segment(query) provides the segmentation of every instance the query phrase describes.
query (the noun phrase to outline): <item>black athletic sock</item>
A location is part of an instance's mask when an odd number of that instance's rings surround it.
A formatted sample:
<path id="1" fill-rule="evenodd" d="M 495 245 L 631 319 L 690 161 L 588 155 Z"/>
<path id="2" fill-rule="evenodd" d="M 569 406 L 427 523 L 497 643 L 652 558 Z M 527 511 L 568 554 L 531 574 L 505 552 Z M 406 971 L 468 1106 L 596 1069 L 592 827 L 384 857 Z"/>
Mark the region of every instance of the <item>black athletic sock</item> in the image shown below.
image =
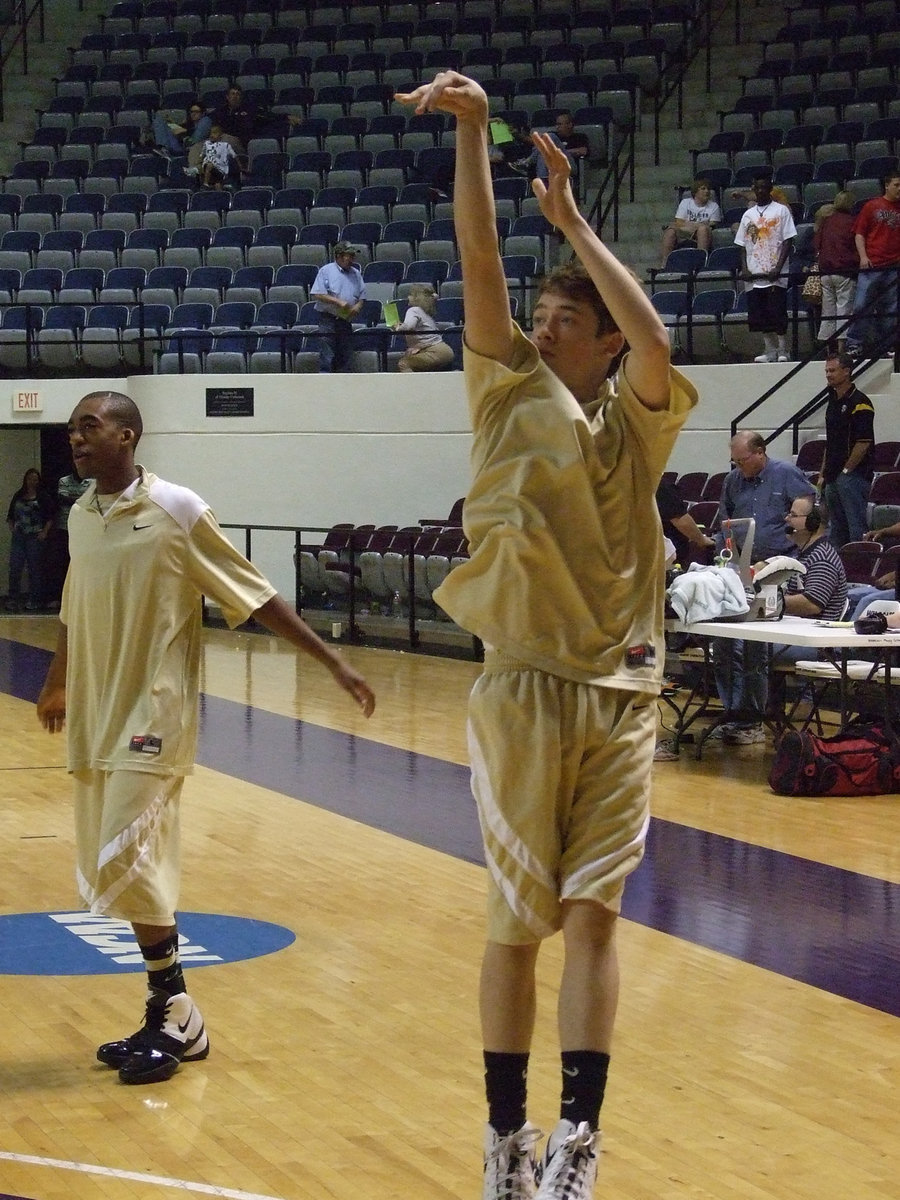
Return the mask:
<path id="1" fill-rule="evenodd" d="M 560 1118 L 569 1120 L 576 1126 L 585 1120 L 592 1130 L 597 1130 L 599 1123 L 599 1113 L 603 1101 L 610 1059 L 607 1053 L 595 1051 L 563 1051 L 561 1055 L 562 1073 L 562 1084 Z"/>
<path id="2" fill-rule="evenodd" d="M 485 1079 L 489 1123 L 500 1136 L 506 1136 L 517 1131 L 525 1124 L 526 1114 L 527 1076 L 529 1053 L 505 1053 L 484 1051 Z"/>
<path id="3" fill-rule="evenodd" d="M 181 994 L 187 991 L 179 956 L 177 929 L 172 935 L 153 945 L 140 947 L 148 975 L 149 986 L 170 996 Z"/>

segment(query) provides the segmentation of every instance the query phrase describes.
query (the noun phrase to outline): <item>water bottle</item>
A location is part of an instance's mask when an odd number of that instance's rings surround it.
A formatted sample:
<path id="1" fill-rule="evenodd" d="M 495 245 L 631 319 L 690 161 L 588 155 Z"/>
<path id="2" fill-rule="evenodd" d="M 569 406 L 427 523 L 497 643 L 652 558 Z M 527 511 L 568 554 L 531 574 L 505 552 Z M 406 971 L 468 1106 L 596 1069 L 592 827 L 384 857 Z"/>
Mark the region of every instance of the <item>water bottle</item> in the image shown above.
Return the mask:
<path id="1" fill-rule="evenodd" d="M 391 615 L 397 617 L 402 616 L 402 602 L 399 590 L 396 590 L 393 595 L 391 605 Z"/>

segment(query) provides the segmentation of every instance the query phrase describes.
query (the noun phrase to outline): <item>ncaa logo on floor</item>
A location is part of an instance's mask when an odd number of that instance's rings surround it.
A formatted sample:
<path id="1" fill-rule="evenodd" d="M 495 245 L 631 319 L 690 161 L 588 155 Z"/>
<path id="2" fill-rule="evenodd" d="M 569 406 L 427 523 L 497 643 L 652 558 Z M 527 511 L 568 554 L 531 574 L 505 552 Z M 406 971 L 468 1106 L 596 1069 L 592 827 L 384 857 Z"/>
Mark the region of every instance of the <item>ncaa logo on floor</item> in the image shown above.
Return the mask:
<path id="1" fill-rule="evenodd" d="M 0 916 L 0 975 L 83 975 L 143 972 L 145 967 L 129 922 L 75 911 L 15 914 Z M 291 945 L 296 935 L 285 927 L 252 919 L 204 913 L 178 913 L 181 962 L 189 968 L 246 960 L 272 953 Z"/>

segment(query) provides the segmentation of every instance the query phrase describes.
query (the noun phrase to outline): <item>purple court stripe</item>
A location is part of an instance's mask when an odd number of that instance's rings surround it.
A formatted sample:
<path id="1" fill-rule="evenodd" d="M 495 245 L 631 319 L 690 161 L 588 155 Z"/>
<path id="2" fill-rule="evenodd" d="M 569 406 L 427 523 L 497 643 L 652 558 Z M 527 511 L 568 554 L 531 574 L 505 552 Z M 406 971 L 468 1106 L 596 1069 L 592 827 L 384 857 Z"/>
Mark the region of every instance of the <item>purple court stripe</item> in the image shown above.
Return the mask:
<path id="1" fill-rule="evenodd" d="M 644 862 L 627 886 L 622 915 L 652 928 L 900 1017 L 900 885 L 654 818 Z M 312 804 L 470 862 L 482 863 L 481 841 L 466 768 L 207 695 L 201 698 L 200 764 Z M 35 700 L 49 657 L 47 652 L 0 639 L 0 689 L 25 700 Z"/>

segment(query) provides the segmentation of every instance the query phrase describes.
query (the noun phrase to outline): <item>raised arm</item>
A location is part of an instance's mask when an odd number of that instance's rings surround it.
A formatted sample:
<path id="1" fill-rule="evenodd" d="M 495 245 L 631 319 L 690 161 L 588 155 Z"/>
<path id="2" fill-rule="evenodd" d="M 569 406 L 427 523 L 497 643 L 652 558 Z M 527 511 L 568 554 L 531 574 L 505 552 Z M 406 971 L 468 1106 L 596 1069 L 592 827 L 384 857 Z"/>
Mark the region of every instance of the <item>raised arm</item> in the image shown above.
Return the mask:
<path id="1" fill-rule="evenodd" d="M 416 113 L 438 110 L 453 114 L 457 119 L 455 177 L 453 199 L 456 234 L 462 265 L 466 344 L 475 352 L 501 362 L 508 362 L 513 344 L 513 330 L 508 293 L 499 250 L 487 143 L 488 99 L 478 82 L 452 71 L 438 73 L 433 82 L 396 97 L 399 101 L 415 105 Z"/>
<path id="2" fill-rule="evenodd" d="M 617 326 L 629 345 L 630 352 L 625 361 L 625 375 L 637 398 L 649 409 L 665 408 L 669 400 L 670 345 L 666 329 L 633 273 L 617 260 L 580 213 L 570 185 L 571 164 L 562 149 L 547 135 L 535 132 L 532 137 L 548 168 L 548 182 L 535 179 L 531 186 L 545 217 L 563 233 L 596 286 Z"/>

